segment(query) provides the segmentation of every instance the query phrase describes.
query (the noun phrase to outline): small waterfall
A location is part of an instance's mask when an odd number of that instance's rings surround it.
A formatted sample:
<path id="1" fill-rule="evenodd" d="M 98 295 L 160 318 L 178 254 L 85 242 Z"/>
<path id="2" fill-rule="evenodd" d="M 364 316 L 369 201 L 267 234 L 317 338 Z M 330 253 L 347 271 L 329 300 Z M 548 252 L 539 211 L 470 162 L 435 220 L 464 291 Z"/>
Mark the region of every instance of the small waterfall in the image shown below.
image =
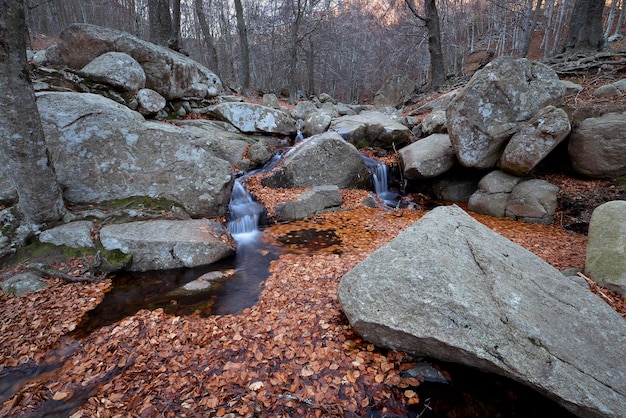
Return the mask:
<path id="1" fill-rule="evenodd" d="M 238 243 L 252 241 L 254 240 L 259 231 L 259 220 L 265 209 L 262 205 L 254 201 L 242 183 L 240 179 L 236 179 L 234 184 L 229 207 L 229 221 L 227 225 L 228 229 Z"/>
<path id="2" fill-rule="evenodd" d="M 399 196 L 398 192 L 389 190 L 389 168 L 385 163 L 363 155 L 364 160 L 373 177 L 374 190 L 377 196 L 388 206 L 397 206 L 399 201 Z"/>

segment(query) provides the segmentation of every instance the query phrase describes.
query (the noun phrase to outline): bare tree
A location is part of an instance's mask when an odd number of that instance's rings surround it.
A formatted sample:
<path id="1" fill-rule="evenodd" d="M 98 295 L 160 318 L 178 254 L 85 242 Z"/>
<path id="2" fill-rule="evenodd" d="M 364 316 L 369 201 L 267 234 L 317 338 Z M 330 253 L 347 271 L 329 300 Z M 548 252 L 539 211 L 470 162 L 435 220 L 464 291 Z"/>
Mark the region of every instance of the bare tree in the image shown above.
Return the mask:
<path id="1" fill-rule="evenodd" d="M 437 8 L 435 0 L 424 0 L 425 16 L 420 14 L 412 0 L 405 0 L 406 4 L 415 17 L 424 22 L 428 31 L 428 42 L 430 57 L 431 77 L 432 89 L 436 91 L 445 81 L 447 77 L 441 44 L 441 38 L 440 25 Z"/>
<path id="2" fill-rule="evenodd" d="M 159 45 L 167 46 L 172 32 L 172 23 L 168 1 L 169 0 L 148 0 L 148 12 L 150 32 L 150 41 Z"/>
<path id="3" fill-rule="evenodd" d="M 203 0 L 194 0 L 195 11 L 205 44 L 206 44 L 208 56 L 208 67 L 217 74 L 220 75 L 219 64 L 219 60 L 216 47 L 215 46 L 215 41 L 211 30 L 207 22 L 203 7 Z"/>
<path id="4" fill-rule="evenodd" d="M 247 30 L 247 26 L 245 21 L 243 8 L 241 0 L 234 0 L 236 14 L 237 26 L 239 35 L 241 54 L 240 60 L 241 64 L 242 89 L 245 93 L 250 89 L 250 51 Z"/>
<path id="5" fill-rule="evenodd" d="M 602 50 L 606 47 L 606 42 L 603 35 L 602 18 L 605 4 L 605 0 L 575 0 L 574 7 L 569 23 L 569 29 L 563 49 L 565 53 L 584 52 L 590 52 Z"/>
<path id="6" fill-rule="evenodd" d="M 167 44 L 170 49 L 180 52 L 182 52 L 181 37 L 181 0 L 172 0 L 172 15 L 171 32 L 170 32 Z"/>
<path id="7" fill-rule="evenodd" d="M 0 0 L 0 109 L 0 136 L 2 143 L 1 163 L 7 168 L 18 192 L 19 200 L 18 206 L 27 221 L 32 224 L 39 224 L 59 220 L 66 213 L 60 188 L 58 184 L 55 172 L 50 162 L 32 85 L 28 75 L 26 57 L 26 42 L 24 5 L 22 0 Z"/>
<path id="8" fill-rule="evenodd" d="M 519 53 L 520 57 L 526 57 L 529 51 L 537 24 L 538 18 L 541 12 L 543 0 L 537 0 L 537 3 L 532 13 L 528 15 L 528 22 L 525 26 L 525 31 L 523 40 L 520 49 Z M 532 8 L 532 1 L 530 5 Z"/>

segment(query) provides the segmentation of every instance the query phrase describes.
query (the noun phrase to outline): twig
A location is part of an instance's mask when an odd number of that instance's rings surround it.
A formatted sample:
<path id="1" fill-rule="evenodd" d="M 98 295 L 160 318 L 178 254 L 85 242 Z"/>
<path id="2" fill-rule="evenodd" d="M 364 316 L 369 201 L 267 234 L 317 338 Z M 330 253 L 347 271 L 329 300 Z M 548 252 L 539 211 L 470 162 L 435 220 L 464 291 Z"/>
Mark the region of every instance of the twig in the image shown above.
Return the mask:
<path id="1" fill-rule="evenodd" d="M 594 286 L 596 291 L 604 300 L 610 304 L 613 300 L 610 296 L 604 293 L 601 289 L 599 285 L 581 272 L 578 272 L 577 275 L 585 280 L 590 286 Z"/>
<path id="2" fill-rule="evenodd" d="M 68 282 L 96 282 L 102 280 L 97 277 L 93 276 L 90 274 L 84 274 L 80 276 L 71 276 L 61 271 L 50 266 L 39 263 L 27 263 L 27 268 L 34 271 L 44 275 L 52 277 L 59 278 Z"/>

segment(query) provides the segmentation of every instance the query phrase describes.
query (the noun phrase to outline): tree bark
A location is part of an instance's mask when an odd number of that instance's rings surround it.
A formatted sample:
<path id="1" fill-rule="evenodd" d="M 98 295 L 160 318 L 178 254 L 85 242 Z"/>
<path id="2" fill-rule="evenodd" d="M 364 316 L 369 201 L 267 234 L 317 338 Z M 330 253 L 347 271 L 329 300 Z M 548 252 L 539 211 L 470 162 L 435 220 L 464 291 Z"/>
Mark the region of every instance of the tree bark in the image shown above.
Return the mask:
<path id="1" fill-rule="evenodd" d="M 181 21 L 180 0 L 172 0 L 172 13 L 171 32 L 168 41 L 168 46 L 169 48 L 178 52 L 182 52 L 181 38 L 180 34 L 181 28 Z"/>
<path id="2" fill-rule="evenodd" d="M 250 63 L 249 48 L 246 23 L 245 22 L 241 0 L 234 0 L 237 24 L 240 42 L 241 54 L 242 89 L 245 93 L 250 87 Z"/>
<path id="3" fill-rule="evenodd" d="M 207 48 L 208 58 L 208 67 L 218 75 L 220 75 L 219 64 L 219 60 L 213 36 L 207 22 L 203 7 L 203 0 L 195 0 L 194 3 L 196 13 L 201 31 Z"/>
<path id="4" fill-rule="evenodd" d="M 163 46 L 167 46 L 172 32 L 172 24 L 168 0 L 148 0 L 148 16 L 150 32 L 150 38 L 151 42 Z"/>
<path id="5" fill-rule="evenodd" d="M 564 45 L 563 49 L 565 53 L 583 52 L 583 53 L 603 50 L 606 46 L 606 42 L 603 35 L 602 18 L 605 4 L 605 0 L 576 0 L 574 4 L 574 8 L 569 24 L 569 30 Z"/>
<path id="6" fill-rule="evenodd" d="M 424 4 L 426 16 L 421 16 L 411 0 L 405 0 L 405 2 L 414 15 L 425 23 L 428 33 L 428 45 L 430 57 L 431 79 L 431 86 L 432 90 L 437 90 L 445 81 L 447 76 L 441 44 L 440 24 L 435 0 L 424 0 Z"/>
<path id="7" fill-rule="evenodd" d="M 0 0 L 0 110 L 0 135 L 2 150 L 0 154 L 0 163 L 6 167 L 17 190 L 19 201 L 18 207 L 28 223 L 37 225 L 61 219 L 65 213 L 65 209 L 61 191 L 53 168 L 50 163 L 43 130 L 32 85 L 28 74 L 26 57 L 25 24 L 24 4 L 22 0 Z"/>
<path id="8" fill-rule="evenodd" d="M 540 12 L 541 14 L 541 9 L 543 0 L 538 0 L 536 6 L 533 11 L 529 17 L 530 21 L 526 28 L 527 31 L 524 35 L 523 41 L 520 50 L 519 54 L 521 58 L 525 58 L 528 54 L 533 37 L 534 33 L 537 23 Z"/>

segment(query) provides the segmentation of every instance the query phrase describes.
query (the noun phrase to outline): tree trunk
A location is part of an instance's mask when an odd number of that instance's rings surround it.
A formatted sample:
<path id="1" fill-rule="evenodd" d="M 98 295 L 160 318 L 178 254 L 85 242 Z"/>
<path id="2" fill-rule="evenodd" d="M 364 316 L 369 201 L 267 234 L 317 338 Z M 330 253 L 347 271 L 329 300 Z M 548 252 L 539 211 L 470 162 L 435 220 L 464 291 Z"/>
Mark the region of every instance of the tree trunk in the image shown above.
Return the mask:
<path id="1" fill-rule="evenodd" d="M 58 220 L 64 216 L 65 209 L 61 191 L 54 170 L 49 161 L 44 135 L 31 82 L 28 75 L 26 57 L 26 44 L 24 36 L 25 18 L 23 0 L 1 0 L 0 5 L 0 110 L 0 135 L 2 147 L 0 161 L 7 169 L 17 190 L 19 201 L 18 207 L 27 221 L 32 224 L 40 224 Z"/>
<path id="2" fill-rule="evenodd" d="M 181 38 L 180 34 L 181 28 L 181 21 L 180 0 L 172 0 L 172 15 L 171 30 L 167 44 L 169 48 L 178 52 L 182 52 Z"/>
<path id="3" fill-rule="evenodd" d="M 447 77 L 441 44 L 440 24 L 435 0 L 425 0 L 424 3 L 426 16 L 422 17 L 418 12 L 412 0 L 405 0 L 405 2 L 413 14 L 419 19 L 425 22 L 428 33 L 428 45 L 430 57 L 430 61 L 432 90 L 437 90 L 445 81 Z"/>
<path id="4" fill-rule="evenodd" d="M 150 34 L 150 38 L 151 42 L 163 46 L 167 46 L 172 30 L 171 24 L 172 25 L 169 7 L 168 0 L 148 0 L 148 11 Z"/>
<path id="5" fill-rule="evenodd" d="M 520 57 L 525 58 L 528 54 L 533 37 L 536 26 L 541 9 L 543 0 L 538 0 L 531 17 L 530 18 L 530 22 L 526 28 L 527 32 L 524 34 L 524 38 L 522 44 L 520 48 Z"/>
<path id="6" fill-rule="evenodd" d="M 602 17 L 605 4 L 605 0 L 576 0 L 574 4 L 574 9 L 569 24 L 569 29 L 563 49 L 565 53 L 583 52 L 584 53 L 603 50 L 606 46 L 606 42 L 603 36 L 602 23 Z"/>
<path id="7" fill-rule="evenodd" d="M 206 20 L 203 8 L 203 0 L 194 0 L 195 9 L 199 24 L 207 49 L 209 63 L 208 64 L 209 69 L 210 69 L 218 75 L 220 75 L 219 66 L 219 61 L 217 52 L 213 36 Z"/>
<path id="8" fill-rule="evenodd" d="M 245 22 L 241 0 L 234 0 L 237 24 L 240 42 L 241 54 L 242 91 L 245 92 L 250 88 L 250 63 L 249 48 L 246 23 Z"/>

